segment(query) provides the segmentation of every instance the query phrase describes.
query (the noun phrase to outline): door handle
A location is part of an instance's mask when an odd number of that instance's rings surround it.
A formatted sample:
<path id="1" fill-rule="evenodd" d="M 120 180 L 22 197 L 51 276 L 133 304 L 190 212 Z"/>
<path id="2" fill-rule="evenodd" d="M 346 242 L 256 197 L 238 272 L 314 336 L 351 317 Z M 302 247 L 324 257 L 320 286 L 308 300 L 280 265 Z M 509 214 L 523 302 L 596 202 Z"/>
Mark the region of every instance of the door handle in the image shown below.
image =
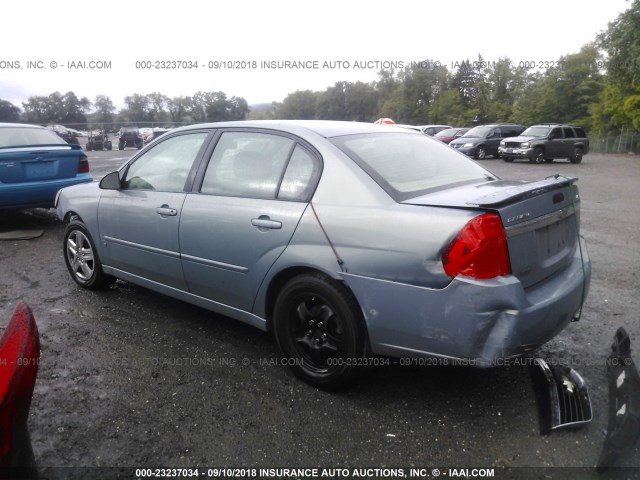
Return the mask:
<path id="1" fill-rule="evenodd" d="M 282 229 L 282 223 L 278 221 L 272 220 L 267 216 L 262 215 L 258 218 L 251 219 L 251 224 L 257 227 L 262 230 L 263 229 Z"/>
<path id="2" fill-rule="evenodd" d="M 166 204 L 156 208 L 156 213 L 163 216 L 176 216 L 177 214 L 177 210 L 170 207 Z"/>

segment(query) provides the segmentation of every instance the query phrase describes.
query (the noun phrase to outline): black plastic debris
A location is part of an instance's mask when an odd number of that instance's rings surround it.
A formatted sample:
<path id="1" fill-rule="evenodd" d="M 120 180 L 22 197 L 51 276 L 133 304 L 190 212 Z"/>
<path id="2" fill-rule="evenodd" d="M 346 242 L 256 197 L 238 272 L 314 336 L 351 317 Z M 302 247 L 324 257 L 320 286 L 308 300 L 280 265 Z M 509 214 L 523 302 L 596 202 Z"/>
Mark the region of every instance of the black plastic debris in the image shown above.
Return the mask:
<path id="1" fill-rule="evenodd" d="M 566 366 L 549 364 L 543 358 L 536 358 L 532 369 L 532 373 L 538 393 L 538 400 L 541 412 L 541 427 L 542 433 L 549 433 L 554 430 L 562 428 L 578 428 L 590 422 L 593 418 L 591 402 L 586 384 L 577 371 Z"/>
<path id="2" fill-rule="evenodd" d="M 597 466 L 600 469 L 613 466 L 618 459 L 635 445 L 640 437 L 640 376 L 631 357 L 630 344 L 630 337 L 621 326 L 615 334 L 611 352 L 607 362 L 607 373 L 609 393 L 609 418 L 606 438 L 603 447 Z"/>

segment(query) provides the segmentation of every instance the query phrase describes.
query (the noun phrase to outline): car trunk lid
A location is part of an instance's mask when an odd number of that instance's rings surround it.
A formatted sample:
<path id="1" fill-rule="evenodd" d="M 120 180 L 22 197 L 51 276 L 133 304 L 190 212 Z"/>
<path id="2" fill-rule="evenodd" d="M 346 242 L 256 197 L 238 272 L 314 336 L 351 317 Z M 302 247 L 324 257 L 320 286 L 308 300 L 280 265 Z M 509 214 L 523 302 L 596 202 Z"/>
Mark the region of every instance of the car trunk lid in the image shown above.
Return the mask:
<path id="1" fill-rule="evenodd" d="M 24 146 L 0 147 L 0 182 L 9 184 L 38 181 L 70 178 L 76 175 L 80 158 L 84 155 L 79 145 L 64 144 L 54 144 L 50 145 Z"/>
<path id="2" fill-rule="evenodd" d="M 520 280 L 525 288 L 544 280 L 565 267 L 570 263 L 578 243 L 579 217 L 579 193 L 575 184 L 576 178 L 552 177 L 538 182 L 518 182 L 501 180 L 457 187 L 406 200 L 405 204 L 467 209 L 497 213 L 501 218 L 506 234 L 512 273 Z"/>

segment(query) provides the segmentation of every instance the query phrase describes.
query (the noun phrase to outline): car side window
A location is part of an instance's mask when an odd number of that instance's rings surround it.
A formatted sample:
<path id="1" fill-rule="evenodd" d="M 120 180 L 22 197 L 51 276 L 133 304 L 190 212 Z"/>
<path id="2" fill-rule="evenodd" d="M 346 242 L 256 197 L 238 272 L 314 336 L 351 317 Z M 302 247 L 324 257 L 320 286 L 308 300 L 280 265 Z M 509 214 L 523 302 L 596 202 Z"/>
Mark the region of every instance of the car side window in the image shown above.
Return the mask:
<path id="1" fill-rule="evenodd" d="M 294 146 L 294 141 L 284 136 L 255 132 L 223 132 L 215 148 L 206 170 L 200 193 L 253 198 L 275 199 L 284 168 Z"/>
<path id="2" fill-rule="evenodd" d="M 584 130 L 583 129 L 579 127 L 575 127 L 575 130 L 577 138 L 586 138 L 586 134 Z"/>
<path id="3" fill-rule="evenodd" d="M 122 190 L 151 190 L 167 192 L 181 192 L 185 190 L 187 178 L 199 151 L 208 134 L 204 132 L 193 133 L 181 135 L 170 138 L 156 145 L 139 157 L 128 167 Z"/>
<path id="4" fill-rule="evenodd" d="M 315 180 L 319 172 L 319 162 L 304 148 L 297 144 L 289 162 L 279 189 L 277 198 L 281 200 L 298 201 L 308 201 L 315 185 Z"/>
<path id="5" fill-rule="evenodd" d="M 575 135 L 572 128 L 570 127 L 563 127 L 564 137 L 567 138 L 575 138 Z"/>
<path id="6" fill-rule="evenodd" d="M 560 128 L 554 128 L 551 133 L 552 140 L 553 139 L 561 139 L 563 138 L 562 129 Z"/>

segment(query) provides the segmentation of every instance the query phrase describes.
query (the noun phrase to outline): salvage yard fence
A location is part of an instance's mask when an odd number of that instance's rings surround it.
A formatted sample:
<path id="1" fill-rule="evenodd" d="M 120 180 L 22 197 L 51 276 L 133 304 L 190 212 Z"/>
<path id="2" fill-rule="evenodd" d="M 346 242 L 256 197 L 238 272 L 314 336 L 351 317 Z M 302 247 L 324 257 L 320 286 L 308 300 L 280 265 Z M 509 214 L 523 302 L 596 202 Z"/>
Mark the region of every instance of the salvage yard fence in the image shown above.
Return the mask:
<path id="1" fill-rule="evenodd" d="M 594 133 L 591 134 L 590 145 L 590 151 L 594 153 L 640 153 L 640 132 L 634 131 L 627 131 L 623 130 L 619 133 L 600 134 Z"/>

